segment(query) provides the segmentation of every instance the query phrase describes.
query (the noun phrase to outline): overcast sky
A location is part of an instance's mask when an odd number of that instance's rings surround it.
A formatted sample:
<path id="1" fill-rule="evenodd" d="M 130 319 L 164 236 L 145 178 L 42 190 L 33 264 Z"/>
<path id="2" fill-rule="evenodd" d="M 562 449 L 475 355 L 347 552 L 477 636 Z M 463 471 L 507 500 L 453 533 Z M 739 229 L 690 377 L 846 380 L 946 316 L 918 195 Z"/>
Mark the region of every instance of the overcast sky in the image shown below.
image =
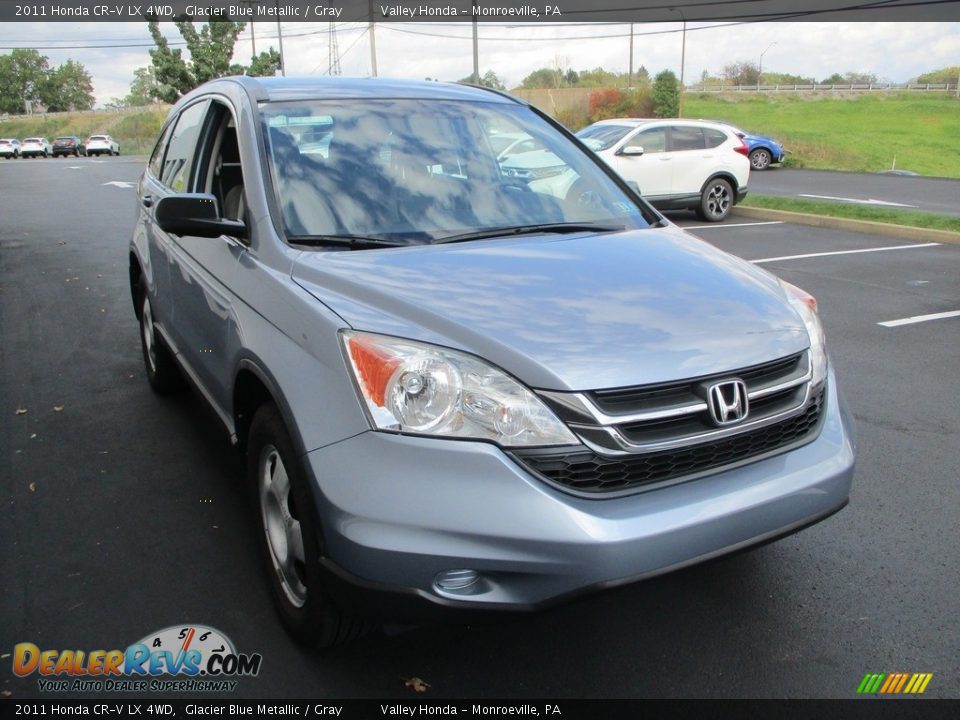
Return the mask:
<path id="1" fill-rule="evenodd" d="M 740 61 L 758 62 L 762 52 L 764 70 L 823 78 L 835 72 L 853 71 L 874 73 L 881 79 L 900 83 L 930 70 L 960 63 L 960 23 L 827 23 L 801 22 L 793 23 L 762 23 L 711 28 L 705 23 L 689 23 L 686 35 L 685 80 L 693 84 L 704 70 L 717 75 L 725 64 Z M 481 73 L 491 69 L 511 88 L 533 69 L 558 63 L 576 70 L 598 68 L 626 72 L 629 61 L 629 24 L 582 24 L 574 26 L 480 25 L 479 53 Z M 8 53 L 10 47 L 39 47 L 55 66 L 70 58 L 83 63 L 92 76 L 98 105 L 126 94 L 135 69 L 149 64 L 148 47 L 64 49 L 66 45 L 152 44 L 145 23 L 0 23 L 0 53 Z M 410 23 L 376 25 L 378 69 L 381 76 L 456 80 L 472 73 L 471 25 Z M 287 75 L 328 74 L 329 36 L 327 23 L 283 23 Z M 669 68 L 680 74 L 682 36 L 680 23 L 638 24 L 634 26 L 634 65 L 645 66 L 651 75 Z M 365 23 L 337 23 L 342 75 L 366 76 L 371 73 L 369 35 Z M 277 44 L 277 23 L 256 23 L 255 33 L 258 52 Z M 252 49 L 249 25 L 236 44 L 234 60 L 247 63 Z M 173 42 L 181 39 L 173 24 L 163 24 L 163 32 Z"/>

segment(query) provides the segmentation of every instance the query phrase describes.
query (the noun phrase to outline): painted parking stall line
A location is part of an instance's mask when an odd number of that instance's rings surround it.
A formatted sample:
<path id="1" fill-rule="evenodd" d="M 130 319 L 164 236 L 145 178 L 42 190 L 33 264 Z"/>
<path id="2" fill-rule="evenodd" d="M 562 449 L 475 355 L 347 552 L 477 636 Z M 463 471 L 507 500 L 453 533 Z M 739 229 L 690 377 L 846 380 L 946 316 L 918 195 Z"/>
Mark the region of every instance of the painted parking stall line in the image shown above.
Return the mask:
<path id="1" fill-rule="evenodd" d="M 880 322 L 876 323 L 881 326 L 890 328 L 936 320 L 956 317 L 960 317 L 960 310 L 951 311 L 915 316 L 894 320 Z"/>
<path id="2" fill-rule="evenodd" d="M 908 245 L 890 246 L 849 250 L 821 252 L 756 259 L 749 261 L 756 264 L 811 258 L 866 253 L 889 251 L 927 248 L 940 246 L 942 243 L 912 243 Z"/>
<path id="3" fill-rule="evenodd" d="M 871 198 L 867 199 L 862 199 L 810 194 L 799 194 L 798 197 L 817 199 L 831 200 L 835 201 L 865 205 L 882 206 L 910 208 L 918 208 L 919 206 L 889 201 L 880 200 Z"/>

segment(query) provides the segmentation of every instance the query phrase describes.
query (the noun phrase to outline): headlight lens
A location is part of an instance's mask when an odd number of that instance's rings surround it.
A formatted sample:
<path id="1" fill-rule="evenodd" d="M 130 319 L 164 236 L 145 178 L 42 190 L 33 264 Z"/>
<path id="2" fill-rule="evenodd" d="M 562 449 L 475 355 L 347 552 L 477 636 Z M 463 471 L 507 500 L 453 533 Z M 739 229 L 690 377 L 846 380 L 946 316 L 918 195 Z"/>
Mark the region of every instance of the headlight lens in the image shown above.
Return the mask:
<path id="1" fill-rule="evenodd" d="M 827 357 L 824 331 L 817 312 L 817 302 L 815 298 L 805 291 L 780 279 L 781 285 L 786 293 L 792 306 L 797 310 L 805 325 L 810 341 L 811 354 L 812 386 L 818 385 L 824 381 L 827 373 Z"/>
<path id="2" fill-rule="evenodd" d="M 505 447 L 568 445 L 580 443 L 571 432 L 538 397 L 506 374 L 475 357 L 453 350 L 414 341 L 366 333 L 343 331 L 341 335 L 347 360 L 372 423 L 376 429 L 448 437 L 492 440 Z"/>

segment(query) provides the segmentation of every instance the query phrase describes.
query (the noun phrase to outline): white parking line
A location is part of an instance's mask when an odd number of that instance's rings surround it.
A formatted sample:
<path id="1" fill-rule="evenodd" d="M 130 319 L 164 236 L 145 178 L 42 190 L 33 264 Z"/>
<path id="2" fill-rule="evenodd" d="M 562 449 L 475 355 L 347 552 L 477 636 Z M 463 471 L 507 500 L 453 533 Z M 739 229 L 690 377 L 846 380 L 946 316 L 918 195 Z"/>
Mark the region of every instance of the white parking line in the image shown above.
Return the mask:
<path id="1" fill-rule="evenodd" d="M 687 226 L 682 229 L 688 230 L 697 229 L 707 229 L 730 228 L 744 227 L 779 224 L 784 224 L 784 221 L 765 221 L 763 222 L 740 223 L 732 224 L 717 224 L 694 226 Z"/>
<path id="2" fill-rule="evenodd" d="M 912 249 L 940 246 L 942 243 L 921 243 L 919 244 L 914 244 L 861 249 L 813 253 L 757 259 L 749 261 L 755 263 L 765 263 L 819 257 L 875 252 Z"/>
<path id="3" fill-rule="evenodd" d="M 889 321 L 879 322 L 876 324 L 886 327 L 895 327 L 934 320 L 960 316 L 960 310 L 945 312 L 911 317 Z"/>

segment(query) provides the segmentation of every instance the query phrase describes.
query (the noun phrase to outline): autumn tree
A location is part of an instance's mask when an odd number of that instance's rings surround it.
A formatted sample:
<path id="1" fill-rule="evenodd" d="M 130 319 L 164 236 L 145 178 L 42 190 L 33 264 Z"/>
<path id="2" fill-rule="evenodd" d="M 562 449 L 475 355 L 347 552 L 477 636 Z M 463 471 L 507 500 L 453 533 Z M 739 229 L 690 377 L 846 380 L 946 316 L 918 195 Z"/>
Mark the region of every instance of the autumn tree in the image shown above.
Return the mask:
<path id="1" fill-rule="evenodd" d="M 923 74 L 914 79 L 913 82 L 920 83 L 940 84 L 943 83 L 956 83 L 960 77 L 960 66 L 950 66 Z"/>

